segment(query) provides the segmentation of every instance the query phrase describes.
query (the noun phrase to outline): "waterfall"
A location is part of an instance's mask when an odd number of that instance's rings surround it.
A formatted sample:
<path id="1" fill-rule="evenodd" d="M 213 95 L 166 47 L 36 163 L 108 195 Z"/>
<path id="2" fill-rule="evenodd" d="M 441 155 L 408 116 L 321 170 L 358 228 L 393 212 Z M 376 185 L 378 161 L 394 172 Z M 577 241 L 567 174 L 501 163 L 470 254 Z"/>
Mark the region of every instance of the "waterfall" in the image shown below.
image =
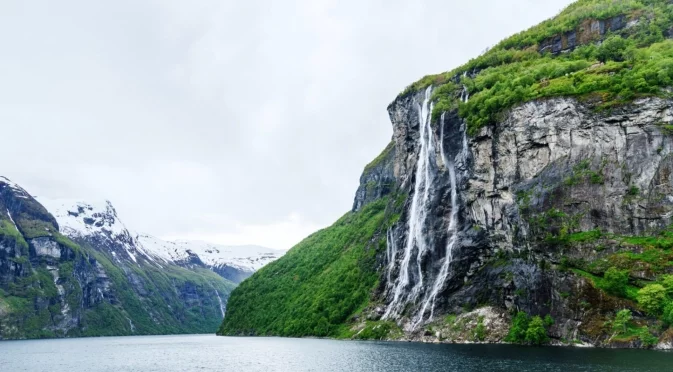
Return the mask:
<path id="1" fill-rule="evenodd" d="M 461 100 L 463 103 L 467 103 L 469 100 L 469 92 L 467 86 L 463 84 L 462 89 L 461 96 Z M 467 77 L 467 72 L 468 71 L 464 72 L 463 77 Z"/>
<path id="2" fill-rule="evenodd" d="M 444 257 L 440 263 L 440 268 L 431 283 L 424 276 L 422 265 L 423 259 L 430 248 L 428 244 L 427 219 L 431 212 L 429 202 L 432 184 L 436 175 L 432 168 L 432 158 L 435 154 L 435 144 L 431 126 L 431 113 L 434 105 L 430 102 L 432 90 L 430 86 L 425 92 L 423 104 L 416 103 L 419 116 L 419 138 L 420 146 L 416 168 L 413 194 L 406 223 L 407 233 L 404 249 L 400 254 L 399 274 L 393 283 L 393 273 L 398 257 L 394 231 L 391 227 L 387 233 L 386 257 L 388 261 L 387 284 L 387 294 L 392 298 L 384 314 L 382 319 L 397 319 L 408 304 L 413 303 L 421 296 L 420 308 L 410 323 L 410 330 L 414 330 L 426 320 L 426 314 L 433 320 L 436 300 L 444 288 L 450 273 L 454 252 L 459 243 L 459 212 L 460 208 L 458 191 L 457 170 L 463 172 L 467 169 L 469 157 L 469 146 L 466 132 L 467 128 L 465 122 L 460 129 L 463 138 L 456 144 L 461 147 L 460 151 L 451 151 L 451 155 L 446 153 L 444 141 L 446 125 L 444 112 L 440 117 L 440 154 L 444 167 L 444 174 L 448 176 L 450 191 L 450 208 Z M 469 100 L 469 90 L 464 84 L 459 99 L 466 104 Z"/>
<path id="3" fill-rule="evenodd" d="M 132 334 L 136 332 L 136 328 L 134 324 L 131 319 L 127 316 L 125 316 L 129 323 L 130 329 Z"/>
<path id="4" fill-rule="evenodd" d="M 215 291 L 216 295 L 219 302 L 220 309 L 223 319 L 225 316 L 225 307 L 221 298 L 218 291 L 216 289 Z"/>
<path id="5" fill-rule="evenodd" d="M 386 254 L 388 262 L 387 283 L 391 282 L 392 273 L 395 265 L 396 256 L 397 252 L 397 247 L 395 242 L 395 238 L 393 233 L 393 229 L 392 227 L 388 229 L 387 236 L 387 241 Z"/>
<path id="6" fill-rule="evenodd" d="M 418 108 L 420 131 L 420 148 L 416 170 L 414 192 L 408 219 L 408 226 L 407 239 L 401 264 L 398 279 L 393 289 L 393 299 L 384 314 L 384 319 L 397 316 L 405 303 L 415 299 L 423 284 L 423 277 L 421 263 L 422 258 L 427 249 L 423 232 L 423 226 L 427 216 L 427 202 L 429 198 L 431 181 L 430 164 L 430 158 L 434 151 L 431 128 L 430 127 L 432 107 L 430 102 L 432 87 L 426 88 L 424 102 Z M 414 247 L 417 247 L 417 265 L 418 281 L 403 303 L 402 298 L 410 283 L 410 264 Z"/>
<path id="7" fill-rule="evenodd" d="M 7 210 L 6 208 L 8 216 L 13 225 L 18 232 L 19 230 L 8 208 Z"/>
<path id="8" fill-rule="evenodd" d="M 453 250 L 457 242 L 458 209 L 459 210 L 458 202 L 457 185 L 454 162 L 448 159 L 445 153 L 443 140 L 444 138 L 444 114 L 442 114 L 440 122 L 440 149 L 441 157 L 449 173 L 449 177 L 451 190 L 451 211 L 449 225 L 447 234 L 449 237 L 446 247 L 445 256 L 439 273 L 433 285 L 431 292 L 425 299 L 413 327 L 414 329 L 423 322 L 426 311 L 430 308 L 430 320 L 433 318 L 435 301 L 447 278 L 452 260 L 453 255 Z"/>
<path id="9" fill-rule="evenodd" d="M 466 86 L 464 85 L 463 84 L 463 89 L 461 95 L 461 99 L 463 103 L 467 103 L 469 100 L 469 92 Z"/>

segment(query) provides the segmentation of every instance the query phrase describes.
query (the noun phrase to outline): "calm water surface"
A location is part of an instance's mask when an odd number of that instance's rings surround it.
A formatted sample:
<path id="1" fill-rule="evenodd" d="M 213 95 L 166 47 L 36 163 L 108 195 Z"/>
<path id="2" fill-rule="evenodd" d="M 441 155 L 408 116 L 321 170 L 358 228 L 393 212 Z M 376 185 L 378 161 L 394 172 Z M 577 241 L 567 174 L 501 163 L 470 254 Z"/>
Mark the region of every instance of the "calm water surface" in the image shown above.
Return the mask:
<path id="1" fill-rule="evenodd" d="M 360 342 L 302 339 L 256 338 L 230 338 L 207 335 L 155 336 L 22 341 L 0 341 L 0 371 L 38 371 L 61 372 L 86 371 L 90 372 L 109 371 L 276 371 L 288 372 L 305 371 L 391 372 L 396 371 L 582 371 L 673 371 L 673 353 L 633 350 L 611 350 L 556 348 L 528 348 L 504 345 L 481 346 L 473 345 L 441 345 L 406 343 Z"/>

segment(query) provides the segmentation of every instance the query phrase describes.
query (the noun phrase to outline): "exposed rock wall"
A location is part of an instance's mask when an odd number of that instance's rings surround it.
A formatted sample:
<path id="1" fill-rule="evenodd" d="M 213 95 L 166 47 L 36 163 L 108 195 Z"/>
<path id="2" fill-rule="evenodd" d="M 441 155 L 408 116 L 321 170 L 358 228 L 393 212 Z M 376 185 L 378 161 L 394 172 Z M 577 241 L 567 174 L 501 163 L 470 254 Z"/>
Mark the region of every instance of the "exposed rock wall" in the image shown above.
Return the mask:
<path id="1" fill-rule="evenodd" d="M 608 342 L 596 329 L 618 308 L 636 308 L 630 301 L 604 296 L 589 280 L 558 268 L 564 260 L 596 261 L 625 248 L 617 242 L 606 241 L 599 249 L 590 244 L 563 245 L 554 241 L 555 237 L 568 233 L 595 231 L 622 236 L 651 235 L 671 225 L 673 214 L 673 138 L 665 127 L 673 121 L 672 101 L 655 98 L 641 99 L 629 105 L 603 112 L 589 102 L 559 98 L 527 103 L 509 111 L 498 124 L 484 128 L 474 137 L 466 137 L 464 121 L 454 112 L 448 112 L 432 125 L 434 148 L 428 169 L 431 176 L 426 218 L 421 224 L 427 247 L 424 252 L 414 243 L 407 275 L 410 279 L 405 291 L 418 291 L 417 296 L 409 297 L 404 312 L 388 317 L 400 323 L 412 338 L 443 314 L 456 313 L 488 304 L 498 309 L 526 311 L 531 314 L 551 314 L 557 321 L 550 331 L 555 338 L 598 344 Z M 423 93 L 398 98 L 389 108 L 394 131 L 395 155 L 392 166 L 397 186 L 409 194 L 400 219 L 389 235 L 389 248 L 397 250 L 397 255 L 386 255 L 379 296 L 388 306 L 393 301 L 392 289 L 403 275 L 402 252 L 409 239 L 409 226 L 419 153 L 419 109 Z M 458 242 L 447 252 L 450 239 L 451 185 L 447 162 L 455 163 L 458 200 Z M 422 307 L 433 289 L 448 254 L 450 258 L 450 270 L 431 306 Z M 653 279 L 645 269 L 641 275 L 643 279 Z M 385 278 L 388 271 L 392 273 L 390 282 Z"/>
<path id="2" fill-rule="evenodd" d="M 352 211 L 356 212 L 362 209 L 366 205 L 391 193 L 394 187 L 396 182 L 393 168 L 396 151 L 394 142 L 391 142 L 384 150 L 380 156 L 367 166 L 360 179 L 360 185 L 356 193 Z"/>
<path id="3" fill-rule="evenodd" d="M 593 42 L 599 41 L 609 33 L 614 33 L 631 27 L 637 24 L 638 20 L 629 21 L 628 15 L 620 15 L 618 16 L 602 20 L 596 19 L 588 19 L 582 22 L 577 29 L 562 34 L 556 35 L 541 42 L 537 48 L 540 53 L 550 52 L 556 54 L 570 51 L 581 45 L 584 45 Z"/>

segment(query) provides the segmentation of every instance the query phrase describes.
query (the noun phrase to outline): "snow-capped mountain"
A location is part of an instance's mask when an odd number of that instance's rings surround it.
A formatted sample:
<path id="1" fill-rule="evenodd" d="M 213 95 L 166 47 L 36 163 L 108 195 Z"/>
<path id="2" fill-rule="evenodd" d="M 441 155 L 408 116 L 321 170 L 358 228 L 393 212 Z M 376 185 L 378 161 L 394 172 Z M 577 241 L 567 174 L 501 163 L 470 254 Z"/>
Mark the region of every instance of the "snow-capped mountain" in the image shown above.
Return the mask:
<path id="1" fill-rule="evenodd" d="M 0 176 L 0 182 L 2 182 L 3 183 L 13 191 L 16 198 L 23 199 L 29 199 L 30 195 L 21 187 L 17 184 L 7 178 L 3 176 Z"/>
<path id="2" fill-rule="evenodd" d="M 43 198 L 37 199 L 56 219 L 61 233 L 73 239 L 87 239 L 95 241 L 96 245 L 100 245 L 110 250 L 116 259 L 129 259 L 134 262 L 138 262 L 138 256 L 144 254 L 133 235 L 120 220 L 115 209 L 109 201 L 94 203 L 87 203 L 71 200 L 51 200 Z"/>
<path id="3" fill-rule="evenodd" d="M 202 263 L 210 267 L 218 267 L 226 265 L 239 268 L 242 270 L 254 272 L 281 256 L 284 252 L 263 247 L 251 245 L 241 246 L 225 246 L 199 241 L 168 241 L 146 234 L 138 234 L 136 238 L 147 253 L 166 261 L 175 262 L 188 261 L 193 255 L 198 256 Z"/>
<path id="4" fill-rule="evenodd" d="M 61 233 L 73 239 L 93 241 L 95 246 L 103 247 L 111 252 L 116 260 L 146 261 L 151 264 L 173 263 L 183 267 L 204 267 L 212 270 L 221 276 L 234 282 L 240 282 L 267 264 L 282 256 L 286 252 L 258 246 L 227 246 L 197 241 L 168 241 L 146 234 L 133 232 L 125 226 L 110 202 L 88 203 L 70 200 L 51 200 L 39 198 L 40 203 L 56 218 Z"/>

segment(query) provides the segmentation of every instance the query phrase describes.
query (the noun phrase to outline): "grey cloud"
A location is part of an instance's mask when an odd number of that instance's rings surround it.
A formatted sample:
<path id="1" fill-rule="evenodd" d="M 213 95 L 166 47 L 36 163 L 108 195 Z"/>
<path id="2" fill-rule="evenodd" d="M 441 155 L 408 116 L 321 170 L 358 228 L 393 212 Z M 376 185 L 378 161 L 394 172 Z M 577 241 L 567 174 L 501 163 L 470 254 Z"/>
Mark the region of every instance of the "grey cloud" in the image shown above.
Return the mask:
<path id="1" fill-rule="evenodd" d="M 260 1 L 168 1 L 150 0 L 99 2 L 79 0 L 49 1 L 7 1 L 0 4 L 0 121 L 3 140 L 0 149 L 0 172 L 37 194 L 54 198 L 111 199 L 129 225 L 156 235 L 172 236 L 234 234 L 233 226 L 260 226 L 277 224 L 297 215 L 305 226 L 326 226 L 349 209 L 361 169 L 387 145 L 391 134 L 385 106 L 407 85 L 424 75 L 448 70 L 479 54 L 488 45 L 554 14 L 571 1 L 496 0 L 455 1 L 334 1 L 328 0 Z M 280 238 L 281 246 L 300 240 L 301 236 Z M 258 243 L 258 237 L 251 234 L 249 243 Z"/>

